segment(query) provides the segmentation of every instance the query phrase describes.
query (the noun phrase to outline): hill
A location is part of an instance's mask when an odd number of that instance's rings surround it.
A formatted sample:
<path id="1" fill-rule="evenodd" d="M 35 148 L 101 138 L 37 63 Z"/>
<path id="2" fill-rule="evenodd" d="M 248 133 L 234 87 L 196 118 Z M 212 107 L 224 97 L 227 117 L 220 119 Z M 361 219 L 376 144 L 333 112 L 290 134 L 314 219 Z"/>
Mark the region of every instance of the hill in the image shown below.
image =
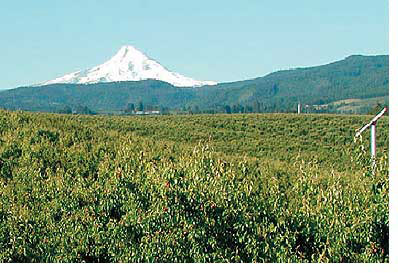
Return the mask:
<path id="1" fill-rule="evenodd" d="M 43 86 L 17 88 L 0 93 L 0 107 L 8 109 L 18 109 L 34 111 L 58 111 L 67 106 L 73 107 L 83 105 L 95 111 L 110 112 L 125 109 L 129 103 L 137 105 L 141 102 L 145 105 L 153 107 L 175 109 L 193 109 L 197 111 L 203 111 L 228 112 L 228 106 L 231 112 L 286 112 L 295 110 L 298 102 L 309 107 L 314 111 L 337 112 L 340 106 L 332 102 L 350 99 L 364 100 L 373 98 L 375 102 L 389 103 L 385 100 L 388 95 L 388 56 L 384 55 L 376 56 L 369 56 L 353 55 L 340 61 L 320 66 L 280 71 L 255 79 L 195 88 L 180 88 L 164 82 L 152 80 L 133 82 L 120 82 L 89 84 L 58 84 Z M 362 113 L 368 111 L 372 104 L 354 108 L 356 113 Z M 320 111 L 317 105 L 326 105 Z"/>

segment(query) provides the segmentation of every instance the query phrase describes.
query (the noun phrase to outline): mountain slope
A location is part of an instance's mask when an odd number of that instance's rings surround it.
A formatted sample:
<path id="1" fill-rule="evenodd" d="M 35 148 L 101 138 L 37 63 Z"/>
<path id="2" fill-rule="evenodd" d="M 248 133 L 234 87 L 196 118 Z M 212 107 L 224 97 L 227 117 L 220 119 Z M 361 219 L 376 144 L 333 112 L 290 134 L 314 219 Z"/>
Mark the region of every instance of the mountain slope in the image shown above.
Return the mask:
<path id="1" fill-rule="evenodd" d="M 179 88 L 167 83 L 153 80 L 134 82 L 119 82 L 91 84 L 58 84 L 35 87 L 26 87 L 0 92 L 0 107 L 11 109 L 19 109 L 37 111 L 56 111 L 66 105 L 84 105 L 93 110 L 104 112 L 124 109 L 128 103 L 151 105 L 166 107 L 173 109 L 180 109 L 184 107 L 198 108 L 202 110 L 223 109 L 227 105 L 232 106 L 236 105 L 251 106 L 260 103 L 264 112 L 289 111 L 297 109 L 297 103 L 312 105 L 327 104 L 337 101 L 349 99 L 368 99 L 388 96 L 388 56 L 351 56 L 343 60 L 321 66 L 274 72 L 266 76 L 250 80 L 228 83 L 222 83 L 212 86 L 205 86 L 197 88 Z"/>
<path id="2" fill-rule="evenodd" d="M 182 87 L 196 87 L 206 85 L 214 85 L 217 83 L 210 81 L 198 81 L 168 70 L 160 64 L 132 46 L 124 46 L 109 60 L 102 64 L 86 70 L 74 72 L 39 85 L 47 85 L 59 83 L 88 84 L 107 82 L 132 81 L 138 81 L 152 79 L 167 82 L 175 86 Z"/>
<path id="3" fill-rule="evenodd" d="M 377 56 L 371 56 L 353 55 L 339 61 L 324 65 L 312 67 L 287 70 L 275 72 L 263 77 L 250 80 L 201 88 L 203 96 L 193 103 L 200 105 L 206 105 L 216 102 L 224 101 L 224 104 L 231 104 L 238 103 L 245 104 L 257 101 L 264 102 L 269 105 L 276 104 L 285 108 L 291 107 L 299 102 L 307 104 L 324 104 L 339 100 L 351 98 L 366 98 L 379 97 L 388 95 L 389 71 L 388 56 L 383 55 Z"/>

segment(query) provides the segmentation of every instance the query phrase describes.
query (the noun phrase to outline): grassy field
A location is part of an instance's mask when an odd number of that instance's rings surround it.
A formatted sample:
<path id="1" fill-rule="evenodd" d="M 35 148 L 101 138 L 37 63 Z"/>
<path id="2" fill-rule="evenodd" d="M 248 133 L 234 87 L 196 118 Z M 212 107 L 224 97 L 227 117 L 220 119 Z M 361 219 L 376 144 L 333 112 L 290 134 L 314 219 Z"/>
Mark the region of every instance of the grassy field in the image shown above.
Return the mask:
<path id="1" fill-rule="evenodd" d="M 271 114 L 122 117 L 67 115 L 0 111 L 0 261 L 5 262 L 354 262 L 388 262 L 388 117 L 383 117 L 378 124 L 378 160 L 374 176 L 369 166 L 369 132 L 364 133 L 364 139 L 354 141 L 353 136 L 356 130 L 369 120 L 370 116 Z"/>
<path id="2" fill-rule="evenodd" d="M 379 97 L 370 98 L 362 99 L 349 99 L 336 101 L 329 104 L 327 105 L 337 107 L 336 110 L 339 113 L 357 113 L 367 107 L 369 110 L 364 112 L 366 113 L 373 108 L 378 104 L 383 105 L 388 105 L 389 100 L 389 96 L 383 96 Z"/>

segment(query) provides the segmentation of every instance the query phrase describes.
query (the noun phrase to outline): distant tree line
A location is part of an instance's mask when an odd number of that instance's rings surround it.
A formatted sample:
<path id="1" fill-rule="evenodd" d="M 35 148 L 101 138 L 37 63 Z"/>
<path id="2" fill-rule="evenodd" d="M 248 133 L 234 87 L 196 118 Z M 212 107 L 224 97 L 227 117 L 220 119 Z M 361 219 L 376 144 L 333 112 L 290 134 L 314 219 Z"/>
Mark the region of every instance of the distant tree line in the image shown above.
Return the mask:
<path id="1" fill-rule="evenodd" d="M 58 110 L 57 113 L 68 114 L 81 114 L 90 115 L 94 115 L 97 113 L 86 106 L 79 105 L 75 106 L 73 106 L 65 105 L 65 106 Z"/>
<path id="2" fill-rule="evenodd" d="M 160 106 L 161 105 L 144 104 L 143 101 L 140 100 L 137 104 L 137 105 L 131 102 L 127 103 L 126 107 L 122 110 L 122 113 L 125 114 L 129 115 L 130 114 L 134 114 L 138 112 L 157 111 L 158 111 L 162 114 L 168 114 L 170 110 L 168 107 Z"/>

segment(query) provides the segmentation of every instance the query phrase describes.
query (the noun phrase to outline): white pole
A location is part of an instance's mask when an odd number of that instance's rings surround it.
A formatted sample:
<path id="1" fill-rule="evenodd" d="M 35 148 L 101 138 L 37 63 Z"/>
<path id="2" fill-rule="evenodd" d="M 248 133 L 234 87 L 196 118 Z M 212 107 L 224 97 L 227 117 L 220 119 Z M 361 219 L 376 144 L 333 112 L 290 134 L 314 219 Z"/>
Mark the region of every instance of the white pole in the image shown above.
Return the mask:
<path id="1" fill-rule="evenodd" d="M 301 108 L 300 102 L 298 105 L 297 112 L 299 114 L 300 114 Z"/>
<path id="2" fill-rule="evenodd" d="M 371 124 L 371 153 L 372 165 L 373 169 L 375 167 L 376 155 L 376 122 L 375 122 Z"/>
<path id="3" fill-rule="evenodd" d="M 383 114 L 387 111 L 387 110 L 386 106 L 381 112 L 372 119 L 369 123 L 364 126 L 359 130 L 357 132 L 355 135 L 355 137 L 359 137 L 360 134 L 365 130 L 370 127 L 371 132 L 370 135 L 371 160 L 372 164 L 373 172 L 374 173 L 376 165 L 376 126 L 377 120 L 381 118 Z"/>

